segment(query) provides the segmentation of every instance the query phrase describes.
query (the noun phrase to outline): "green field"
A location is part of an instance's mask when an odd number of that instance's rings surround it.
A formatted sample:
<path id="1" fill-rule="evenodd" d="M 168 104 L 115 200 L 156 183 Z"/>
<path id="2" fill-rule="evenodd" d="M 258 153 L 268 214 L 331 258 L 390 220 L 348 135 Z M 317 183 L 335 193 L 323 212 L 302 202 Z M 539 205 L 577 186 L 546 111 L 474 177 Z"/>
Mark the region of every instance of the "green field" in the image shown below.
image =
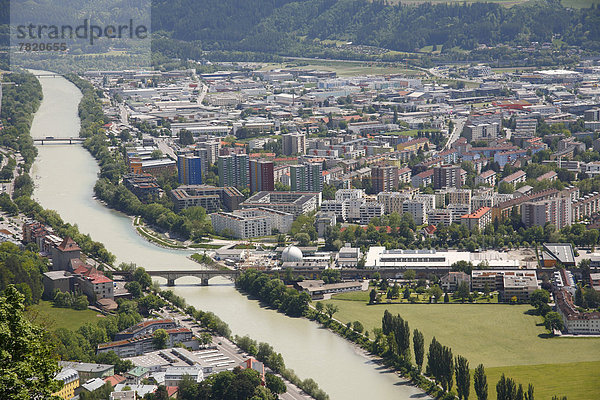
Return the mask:
<path id="1" fill-rule="evenodd" d="M 51 330 L 63 328 L 74 330 L 87 323 L 95 323 L 103 315 L 91 310 L 75 310 L 71 309 L 54 307 L 50 301 L 40 301 L 39 304 L 31 306 L 28 310 L 28 314 L 35 322 L 40 324 Z"/>
<path id="2" fill-rule="evenodd" d="M 600 338 L 548 338 L 540 318 L 526 313 L 531 307 L 527 305 L 461 304 L 383 304 L 368 306 L 364 300 L 365 293 L 348 293 L 327 301 L 335 304 L 340 308 L 334 317 L 344 323 L 359 320 L 367 329 L 380 328 L 383 311 L 387 309 L 394 314 L 399 314 L 408 321 L 411 329 L 418 329 L 425 335 L 426 348 L 434 335 L 440 343 L 451 347 L 455 355 L 463 355 L 469 360 L 471 368 L 483 362 L 490 375 L 488 381 L 490 388 L 495 385 L 502 372 L 524 384 L 531 382 L 536 387 L 536 391 L 546 393 L 542 399 L 551 398 L 554 393 L 568 395 L 569 400 L 590 399 L 586 394 L 600 386 L 600 374 L 597 368 L 600 364 Z M 579 361 L 569 365 L 561 363 Z M 569 391 L 563 393 L 560 388 Z"/>
<path id="3" fill-rule="evenodd" d="M 547 364 L 528 366 L 499 367 L 486 369 L 489 389 L 489 399 L 496 399 L 495 385 L 503 373 L 512 378 L 518 383 L 523 384 L 524 388 L 530 383 L 535 387 L 535 399 L 550 400 L 554 395 L 567 396 L 569 400 L 585 400 L 598 398 L 600 391 L 600 361 L 592 362 L 569 363 L 559 364 Z M 471 392 L 473 395 L 475 389 L 471 388 Z"/>

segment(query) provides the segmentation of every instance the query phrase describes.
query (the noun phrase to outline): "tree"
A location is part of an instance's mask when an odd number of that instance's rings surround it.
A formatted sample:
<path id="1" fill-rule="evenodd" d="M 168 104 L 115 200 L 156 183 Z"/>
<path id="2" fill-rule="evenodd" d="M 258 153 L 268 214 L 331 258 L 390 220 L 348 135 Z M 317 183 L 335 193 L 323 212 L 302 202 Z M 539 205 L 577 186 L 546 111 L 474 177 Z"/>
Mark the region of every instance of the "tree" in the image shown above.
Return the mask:
<path id="1" fill-rule="evenodd" d="M 496 386 L 497 398 L 499 400 L 516 400 L 518 390 L 516 384 L 514 380 L 510 378 L 506 378 L 503 373 Z"/>
<path id="2" fill-rule="evenodd" d="M 200 336 L 199 342 L 204 345 L 207 345 L 211 343 L 212 341 L 212 336 L 210 333 L 206 332 L 202 332 Z"/>
<path id="3" fill-rule="evenodd" d="M 180 400 L 195 400 L 199 398 L 199 390 L 198 385 L 194 379 L 189 375 L 184 375 L 182 380 L 178 383 L 178 389 L 177 398 Z M 216 383 L 216 378 L 213 384 L 213 387 Z M 229 370 L 225 372 L 230 373 Z"/>
<path id="4" fill-rule="evenodd" d="M 359 321 L 354 321 L 353 324 L 353 330 L 358 333 L 362 333 L 364 329 L 364 328 L 361 322 Z"/>
<path id="5" fill-rule="evenodd" d="M 151 152 L 151 158 L 154 159 L 159 159 L 161 158 L 163 154 L 161 150 L 157 149 Z"/>
<path id="6" fill-rule="evenodd" d="M 334 185 L 328 183 L 324 183 L 322 192 L 323 200 L 334 200 L 335 198 L 336 189 Z"/>
<path id="7" fill-rule="evenodd" d="M 315 308 L 319 316 L 323 311 L 324 309 L 324 304 L 321 302 L 317 302 L 315 306 Z"/>
<path id="8" fill-rule="evenodd" d="M 152 285 L 152 281 L 150 275 L 146 272 L 144 268 L 140 267 L 138 267 L 135 271 L 133 275 L 133 279 L 139 283 L 142 287 L 143 290 L 145 290 Z"/>
<path id="9" fill-rule="evenodd" d="M 27 320 L 24 315 L 24 303 L 25 297 L 12 285 L 8 285 L 0 299 L 0 386 L 2 390 L 2 397 L 9 399 L 37 399 L 48 398 L 61 387 L 60 383 L 53 379 L 59 368 L 56 360 L 53 355 L 53 348 L 52 341 L 45 330 Z"/>
<path id="10" fill-rule="evenodd" d="M 543 308 L 543 306 L 547 306 L 547 304 L 550 300 L 549 294 L 546 290 L 542 289 L 537 289 L 531 294 L 530 299 L 530 304 L 538 310 L 538 315 L 542 315 L 541 311 Z"/>
<path id="11" fill-rule="evenodd" d="M 339 311 L 339 307 L 336 305 L 331 303 L 327 303 L 325 306 L 325 313 L 328 315 L 329 319 L 332 319 L 333 315 L 337 312 Z"/>
<path id="12" fill-rule="evenodd" d="M 416 278 L 416 272 L 413 270 L 409 270 L 405 271 L 403 276 L 405 280 L 412 281 Z"/>
<path id="13" fill-rule="evenodd" d="M 413 347 L 415 358 L 415 362 L 417 366 L 419 373 L 420 373 L 424 359 L 424 338 L 422 333 L 415 328 L 413 335 Z"/>
<path id="14" fill-rule="evenodd" d="M 294 239 L 298 241 L 301 246 L 308 246 L 310 243 L 311 238 L 310 238 L 309 234 L 302 232 L 301 232 L 294 235 Z"/>
<path id="15" fill-rule="evenodd" d="M 432 298 L 433 298 L 436 303 L 442 298 L 443 294 L 443 290 L 437 285 L 432 285 L 428 290 L 431 297 Z"/>
<path id="16" fill-rule="evenodd" d="M 273 374 L 267 373 L 265 376 L 266 386 L 272 393 L 277 394 L 281 394 L 286 393 L 287 389 L 287 388 L 283 380 L 277 376 Z"/>
<path id="17" fill-rule="evenodd" d="M 474 387 L 476 395 L 478 400 L 488 400 L 488 388 L 487 379 L 484 368 L 483 363 L 477 366 L 474 372 Z"/>
<path id="18" fill-rule="evenodd" d="M 464 303 L 465 299 L 469 297 L 470 292 L 468 283 L 464 281 L 461 281 L 458 286 L 456 291 L 454 295 L 457 299 L 458 298 L 462 300 L 460 301 Z"/>
<path id="19" fill-rule="evenodd" d="M 125 285 L 125 289 L 131 294 L 133 298 L 137 298 L 141 297 L 143 293 L 141 285 L 137 281 L 133 281 L 126 284 Z"/>
<path id="20" fill-rule="evenodd" d="M 376 302 L 377 295 L 377 291 L 374 289 L 373 288 L 370 292 L 369 297 L 369 304 L 375 304 Z M 320 304 L 322 303 L 318 303 L 316 304 Z"/>
<path id="21" fill-rule="evenodd" d="M 469 396 L 470 388 L 470 377 L 469 366 L 468 362 L 466 358 L 462 356 L 457 356 L 455 360 L 455 374 L 456 380 L 457 392 L 459 399 L 467 400 Z"/>
<path id="22" fill-rule="evenodd" d="M 152 341 L 155 348 L 156 349 L 164 349 L 166 348 L 168 343 L 169 337 L 168 333 L 163 329 L 158 329 L 153 333 L 153 337 Z"/>
<path id="23" fill-rule="evenodd" d="M 544 318 L 544 325 L 547 330 L 553 335 L 555 330 L 561 331 L 564 329 L 564 325 L 561 315 L 556 312 L 548 312 Z"/>
<path id="24" fill-rule="evenodd" d="M 528 389 L 526 394 L 525 392 L 525 400 L 534 400 L 534 388 L 532 384 L 531 383 L 528 385 Z"/>

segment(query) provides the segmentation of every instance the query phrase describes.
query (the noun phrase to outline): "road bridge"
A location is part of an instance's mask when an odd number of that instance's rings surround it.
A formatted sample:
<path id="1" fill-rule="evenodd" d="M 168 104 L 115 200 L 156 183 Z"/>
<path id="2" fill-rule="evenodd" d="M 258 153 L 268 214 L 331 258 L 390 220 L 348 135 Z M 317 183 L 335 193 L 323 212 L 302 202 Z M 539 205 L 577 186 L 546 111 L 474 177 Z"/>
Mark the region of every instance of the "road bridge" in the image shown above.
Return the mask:
<path id="1" fill-rule="evenodd" d="M 33 141 L 35 143 L 41 143 L 41 145 L 44 145 L 44 142 L 49 143 L 66 143 L 70 144 L 77 143 L 82 143 L 85 139 L 86 138 L 76 137 L 63 138 L 53 137 L 47 137 L 43 138 L 34 138 Z"/>
<path id="2" fill-rule="evenodd" d="M 49 78 L 53 78 L 62 77 L 62 75 L 54 73 L 34 73 L 33 75 L 37 78 L 44 78 L 48 77 Z"/>
<path id="3" fill-rule="evenodd" d="M 210 279 L 216 276 L 220 276 L 230 278 L 235 281 L 240 274 L 240 270 L 212 270 L 209 269 L 205 270 L 150 270 L 146 271 L 151 277 L 161 277 L 167 280 L 167 286 L 174 286 L 177 279 L 184 277 L 195 277 L 200 278 L 202 286 L 208 286 Z"/>

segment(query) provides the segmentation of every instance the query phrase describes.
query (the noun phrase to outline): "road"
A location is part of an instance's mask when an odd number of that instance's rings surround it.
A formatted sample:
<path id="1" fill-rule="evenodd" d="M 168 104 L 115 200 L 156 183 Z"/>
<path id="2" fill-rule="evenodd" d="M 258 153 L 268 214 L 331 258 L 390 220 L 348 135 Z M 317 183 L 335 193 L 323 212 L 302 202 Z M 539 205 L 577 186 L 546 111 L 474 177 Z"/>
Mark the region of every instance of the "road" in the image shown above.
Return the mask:
<path id="1" fill-rule="evenodd" d="M 219 352 L 237 363 L 231 365 L 239 365 L 251 356 L 247 354 L 240 349 L 232 342 L 228 338 L 222 337 L 214 336 L 212 345 L 216 346 Z M 170 318 L 175 320 L 182 326 L 191 330 L 195 336 L 199 336 L 204 331 L 193 321 L 184 321 L 189 317 L 176 312 L 170 311 L 166 309 L 162 309 L 159 313 L 163 318 Z M 279 395 L 279 398 L 285 400 L 302 400 L 313 399 L 309 395 L 305 394 L 301 389 L 284 379 L 279 375 L 283 380 L 286 385 L 287 390 L 285 394 Z"/>
<path id="2" fill-rule="evenodd" d="M 162 153 L 168 156 L 173 160 L 177 160 L 177 157 L 175 152 L 172 146 L 172 139 L 158 138 L 154 138 L 155 142 Z"/>
<path id="3" fill-rule="evenodd" d="M 452 144 L 459 138 L 461 132 L 462 132 L 465 121 L 465 119 L 453 119 L 454 127 L 453 131 L 450 134 L 449 138 L 444 147 L 443 150 L 445 150 L 449 149 Z"/>

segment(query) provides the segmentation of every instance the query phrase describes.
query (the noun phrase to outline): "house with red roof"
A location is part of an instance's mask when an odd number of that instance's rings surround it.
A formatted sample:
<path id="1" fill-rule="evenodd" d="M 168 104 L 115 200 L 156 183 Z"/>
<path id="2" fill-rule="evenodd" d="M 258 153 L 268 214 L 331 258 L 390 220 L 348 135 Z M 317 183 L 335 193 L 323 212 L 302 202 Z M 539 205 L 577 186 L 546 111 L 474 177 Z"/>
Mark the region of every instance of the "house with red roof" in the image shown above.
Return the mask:
<path id="1" fill-rule="evenodd" d="M 83 263 L 81 264 L 77 263 L 76 269 L 73 272 L 75 289 L 78 289 L 94 302 L 103 299 L 114 300 L 114 285 L 112 280 L 104 275 L 103 273 L 95 268 Z"/>
<path id="2" fill-rule="evenodd" d="M 65 237 L 60 245 L 52 249 L 51 253 L 52 257 L 52 264 L 54 270 L 66 270 L 69 268 L 69 264 L 70 260 L 75 259 L 79 259 L 81 254 L 81 249 L 74 240 L 69 237 Z"/>

